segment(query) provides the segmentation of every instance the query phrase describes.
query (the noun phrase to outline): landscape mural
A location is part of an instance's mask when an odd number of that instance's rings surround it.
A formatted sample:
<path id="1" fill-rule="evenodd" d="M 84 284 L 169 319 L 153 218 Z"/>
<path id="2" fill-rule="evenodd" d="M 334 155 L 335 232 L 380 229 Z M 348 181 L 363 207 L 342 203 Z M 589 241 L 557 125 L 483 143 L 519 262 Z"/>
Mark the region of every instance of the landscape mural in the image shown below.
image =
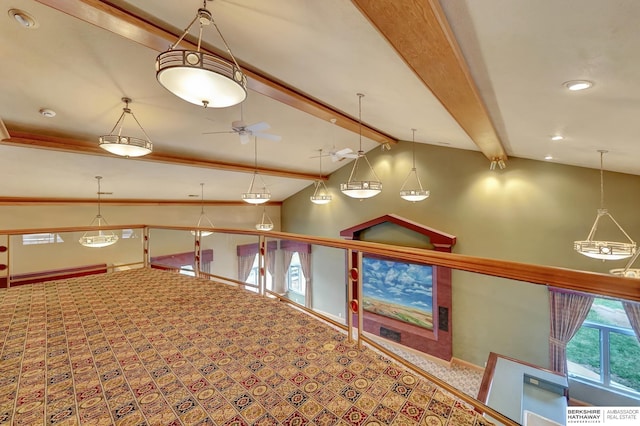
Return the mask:
<path id="1" fill-rule="evenodd" d="M 363 309 L 367 311 L 395 319 L 431 330 L 433 330 L 433 270 L 432 266 L 401 262 L 378 258 L 363 257 Z"/>

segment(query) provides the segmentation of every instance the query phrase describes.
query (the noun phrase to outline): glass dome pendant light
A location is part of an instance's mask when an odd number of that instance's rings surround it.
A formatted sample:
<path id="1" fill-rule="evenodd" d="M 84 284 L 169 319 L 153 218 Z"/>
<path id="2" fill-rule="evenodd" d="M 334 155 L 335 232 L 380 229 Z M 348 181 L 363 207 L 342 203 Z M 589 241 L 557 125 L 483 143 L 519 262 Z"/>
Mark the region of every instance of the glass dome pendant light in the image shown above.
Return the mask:
<path id="1" fill-rule="evenodd" d="M 379 194 L 382 190 L 382 184 L 368 160 L 362 148 L 362 132 L 361 105 L 364 94 L 358 93 L 359 101 L 359 150 L 349 177 L 348 182 L 340 184 L 340 191 L 351 198 L 361 199 L 370 198 Z M 354 180 L 357 174 L 358 166 L 362 161 L 365 161 L 375 180 Z"/>
<path id="2" fill-rule="evenodd" d="M 257 205 L 265 203 L 270 200 L 271 196 L 270 192 L 267 188 L 262 177 L 258 174 L 257 167 L 257 137 L 254 137 L 254 164 L 255 170 L 253 174 L 252 179 L 249 186 L 248 191 L 242 194 L 242 200 L 248 203 Z M 259 177 L 262 182 L 262 191 L 254 190 L 254 188 L 256 177 Z"/>
<path id="3" fill-rule="evenodd" d="M 266 212 L 266 207 L 263 207 L 263 211 L 260 222 L 256 225 L 256 229 L 259 231 L 269 231 L 273 229 L 274 228 L 274 224 Z"/>
<path id="4" fill-rule="evenodd" d="M 209 218 L 204 211 L 204 192 L 203 194 L 204 183 L 200 183 L 201 187 L 201 210 L 200 214 L 199 219 L 196 226 L 197 229 L 191 231 L 191 235 L 195 235 L 198 231 L 200 235 L 202 237 L 208 236 L 213 234 L 213 231 L 199 230 L 201 226 L 213 228 L 214 226 Z M 203 221 L 205 222 L 203 225 Z"/>
<path id="5" fill-rule="evenodd" d="M 423 189 L 421 182 L 417 173 L 415 162 L 415 135 L 416 129 L 411 129 L 413 134 L 412 149 L 412 168 L 411 170 L 405 179 L 400 191 L 400 197 L 408 201 L 413 202 L 417 202 L 422 201 L 429 197 L 430 191 Z M 412 188 L 404 189 L 412 175 L 414 176 L 417 186 Z"/>
<path id="6" fill-rule="evenodd" d="M 333 197 L 328 193 L 328 190 L 322 178 L 322 149 L 320 149 L 319 156 L 319 179 L 314 183 L 315 187 L 314 193 L 310 198 L 311 202 L 315 204 L 322 205 L 330 203 Z"/>
<path id="7" fill-rule="evenodd" d="M 585 241 L 574 241 L 574 249 L 581 254 L 592 258 L 604 260 L 615 260 L 624 259 L 633 256 L 636 251 L 636 244 L 616 221 L 604 206 L 604 192 L 603 169 L 603 156 L 606 150 L 599 150 L 600 156 L 600 192 L 601 198 L 600 207 L 597 212 L 597 216 L 589 234 Z M 628 240 L 628 242 L 621 242 L 598 240 L 594 239 L 599 221 L 604 217 L 608 217 L 616 226 Z"/>
<path id="8" fill-rule="evenodd" d="M 246 99 L 247 93 L 246 87 L 247 83 L 246 79 L 220 30 L 215 22 L 211 13 L 206 7 L 207 0 L 203 0 L 203 7 L 199 8 L 195 16 L 179 39 L 166 51 L 157 56 L 156 63 L 156 78 L 160 84 L 175 95 L 190 103 L 206 107 L 224 108 L 232 106 L 242 102 Z M 223 43 L 231 61 L 201 51 L 203 27 L 213 25 Z M 199 32 L 197 44 L 197 50 L 182 50 L 176 48 L 183 40 L 197 20 L 199 24 Z"/>
<path id="9" fill-rule="evenodd" d="M 117 242 L 118 236 L 113 233 L 113 231 L 99 229 L 85 232 L 83 236 L 79 239 L 79 243 L 85 247 L 98 248 L 109 246 Z M 108 224 L 101 214 L 100 196 L 103 194 L 100 189 L 100 182 L 103 176 L 96 176 L 98 184 L 98 211 L 96 216 L 91 223 L 90 226 L 96 226 L 99 228 L 104 225 L 108 226 Z"/>
<path id="10" fill-rule="evenodd" d="M 135 116 L 129 107 L 132 100 L 126 96 L 121 99 L 125 104 L 122 113 L 108 135 L 103 135 L 99 137 L 99 144 L 100 148 L 117 155 L 125 157 L 138 157 L 146 155 L 152 152 L 153 146 L 148 135 Z M 125 118 L 130 115 L 144 134 L 145 139 L 129 136 L 122 135 Z M 117 130 L 117 133 L 113 133 Z"/>

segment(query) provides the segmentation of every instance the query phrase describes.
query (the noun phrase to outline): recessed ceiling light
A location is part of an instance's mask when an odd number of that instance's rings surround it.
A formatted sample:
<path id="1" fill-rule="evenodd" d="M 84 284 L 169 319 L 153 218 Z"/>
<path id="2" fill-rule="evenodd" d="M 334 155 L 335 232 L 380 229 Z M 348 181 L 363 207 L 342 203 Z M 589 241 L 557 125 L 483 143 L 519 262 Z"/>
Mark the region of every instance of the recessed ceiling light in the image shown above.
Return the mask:
<path id="1" fill-rule="evenodd" d="M 553 141 L 557 141 L 565 139 L 564 138 L 563 136 L 559 135 L 555 135 L 551 137 L 552 142 Z"/>
<path id="2" fill-rule="evenodd" d="M 552 160 L 553 158 L 553 156 L 549 155 L 547 155 L 543 158 L 546 160 Z"/>
<path id="3" fill-rule="evenodd" d="M 11 17 L 23 27 L 27 29 L 36 29 L 39 25 L 33 16 L 26 12 L 22 10 L 16 9 L 10 9 L 8 12 L 9 16 Z"/>
<path id="4" fill-rule="evenodd" d="M 53 110 L 47 108 L 43 108 L 39 110 L 39 113 L 44 117 L 48 118 L 52 118 L 56 116 L 56 112 Z"/>
<path id="5" fill-rule="evenodd" d="M 590 81 L 584 80 L 571 80 L 573 81 L 568 81 L 562 84 L 571 91 L 579 91 L 591 88 L 594 84 Z"/>

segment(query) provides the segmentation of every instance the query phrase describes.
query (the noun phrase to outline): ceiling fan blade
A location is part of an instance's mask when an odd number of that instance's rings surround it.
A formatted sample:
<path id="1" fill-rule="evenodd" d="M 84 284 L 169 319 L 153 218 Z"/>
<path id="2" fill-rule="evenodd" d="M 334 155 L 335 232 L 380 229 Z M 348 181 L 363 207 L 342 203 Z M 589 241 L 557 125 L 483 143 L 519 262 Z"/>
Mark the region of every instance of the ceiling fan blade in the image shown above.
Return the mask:
<path id="1" fill-rule="evenodd" d="M 260 132 L 264 130 L 266 130 L 270 128 L 269 124 L 265 122 L 259 122 L 246 126 L 245 129 L 254 132 Z"/>
<path id="2" fill-rule="evenodd" d="M 341 156 L 345 156 L 353 152 L 351 148 L 345 148 L 334 152 L 335 155 Z"/>
<path id="3" fill-rule="evenodd" d="M 253 132 L 253 136 L 259 137 L 260 138 L 269 140 L 274 141 L 276 142 L 281 141 L 282 137 L 278 135 L 266 133 L 259 133 Z"/>
<path id="4" fill-rule="evenodd" d="M 201 134 L 220 134 L 231 133 L 235 133 L 235 131 L 216 131 L 214 132 L 204 132 Z"/>
<path id="5" fill-rule="evenodd" d="M 249 135 L 245 133 L 243 133 L 239 135 L 241 144 L 247 144 L 250 140 Z"/>

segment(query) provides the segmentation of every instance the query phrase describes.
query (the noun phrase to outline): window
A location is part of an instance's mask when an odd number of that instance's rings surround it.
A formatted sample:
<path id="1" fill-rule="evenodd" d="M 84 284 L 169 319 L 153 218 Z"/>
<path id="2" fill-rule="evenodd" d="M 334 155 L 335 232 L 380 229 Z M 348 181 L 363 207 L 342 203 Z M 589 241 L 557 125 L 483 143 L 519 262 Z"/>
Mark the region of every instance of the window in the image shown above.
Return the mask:
<path id="1" fill-rule="evenodd" d="M 22 241 L 23 245 L 47 244 L 58 243 L 63 243 L 63 240 L 59 234 L 47 233 L 38 233 L 36 234 L 27 234 L 22 236 Z"/>
<path id="2" fill-rule="evenodd" d="M 567 346 L 568 371 L 570 376 L 584 382 L 591 383 L 640 398 L 640 371 L 637 367 L 637 361 L 640 357 L 640 345 L 631 327 L 621 302 L 616 300 L 595 298 L 590 311 L 585 322 Z"/>
<path id="3" fill-rule="evenodd" d="M 132 229 L 123 229 L 121 234 L 123 239 L 130 239 L 137 238 L 137 237 L 134 230 Z"/>
<path id="4" fill-rule="evenodd" d="M 253 284 L 257 286 L 258 285 L 259 269 L 259 256 L 257 253 L 255 256 L 253 265 L 248 277 L 245 282 L 249 284 Z M 266 271 L 266 287 L 271 288 L 272 279 L 271 275 L 267 269 Z M 244 287 L 247 289 L 256 292 L 259 290 L 255 287 Z"/>
<path id="5" fill-rule="evenodd" d="M 292 257 L 291 263 L 288 270 L 286 275 L 287 289 L 292 292 L 305 296 L 306 281 L 301 267 L 299 255 L 296 251 Z"/>
<path id="6" fill-rule="evenodd" d="M 189 276 L 195 276 L 195 273 L 192 265 L 190 264 L 186 265 L 181 265 L 179 273 L 181 274 Z"/>

